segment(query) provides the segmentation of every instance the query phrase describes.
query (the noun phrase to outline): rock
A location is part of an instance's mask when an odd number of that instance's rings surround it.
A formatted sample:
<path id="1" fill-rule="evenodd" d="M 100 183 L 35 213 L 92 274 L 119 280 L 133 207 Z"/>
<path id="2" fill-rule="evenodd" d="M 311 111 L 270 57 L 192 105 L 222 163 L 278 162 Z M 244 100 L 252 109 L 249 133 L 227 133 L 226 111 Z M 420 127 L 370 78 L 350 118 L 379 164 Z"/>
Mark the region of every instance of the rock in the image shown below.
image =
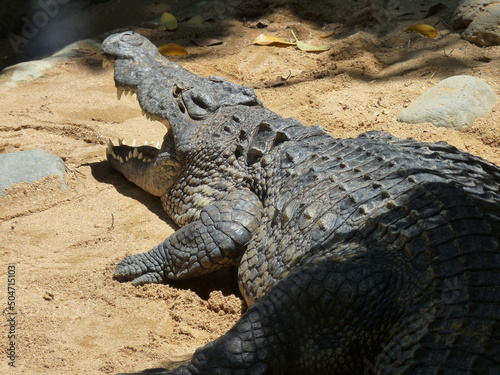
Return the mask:
<path id="1" fill-rule="evenodd" d="M 462 34 L 462 38 L 472 43 L 474 43 L 484 47 L 487 46 L 500 45 L 500 3 L 493 4 L 485 8 L 483 12 L 479 13 Z"/>
<path id="2" fill-rule="evenodd" d="M 472 43 L 484 46 L 500 45 L 500 2 L 497 0 L 464 0 L 457 8 L 452 19 L 452 26 L 456 29 L 466 29 L 462 34 L 462 38 Z"/>
<path id="3" fill-rule="evenodd" d="M 76 56 L 83 50 L 96 51 L 96 52 L 100 50 L 100 43 L 94 40 L 87 39 L 75 42 L 67 46 L 50 56 L 40 60 L 28 61 L 7 67 L 1 71 L 3 77 L 7 77 L 6 83 L 0 84 L 0 91 L 5 91 L 17 87 L 19 82 L 27 81 L 38 78 L 44 75 L 47 71 L 61 63 L 67 61 Z"/>
<path id="4" fill-rule="evenodd" d="M 413 123 L 422 123 L 429 122 L 438 127 L 444 127 L 458 129 L 462 129 L 472 124 L 477 117 L 483 116 L 491 110 L 496 100 L 496 93 L 483 81 L 474 77 L 462 75 L 448 78 L 440 82 L 415 100 L 410 106 L 399 113 L 397 120 L 402 122 Z"/>
<path id="5" fill-rule="evenodd" d="M 28 182 L 33 182 L 49 175 L 58 175 L 61 180 L 61 187 L 65 187 L 64 179 L 65 165 L 63 161 L 58 157 L 42 149 L 35 149 L 0 155 L 0 196 L 5 196 L 5 189 L 17 183 Z"/>
<path id="6" fill-rule="evenodd" d="M 480 13 L 488 6 L 495 3 L 498 3 L 498 0 L 462 0 L 459 5 L 456 9 L 453 15 L 451 22 L 452 27 L 456 30 L 460 29 L 464 29 L 468 27 L 476 17 Z"/>

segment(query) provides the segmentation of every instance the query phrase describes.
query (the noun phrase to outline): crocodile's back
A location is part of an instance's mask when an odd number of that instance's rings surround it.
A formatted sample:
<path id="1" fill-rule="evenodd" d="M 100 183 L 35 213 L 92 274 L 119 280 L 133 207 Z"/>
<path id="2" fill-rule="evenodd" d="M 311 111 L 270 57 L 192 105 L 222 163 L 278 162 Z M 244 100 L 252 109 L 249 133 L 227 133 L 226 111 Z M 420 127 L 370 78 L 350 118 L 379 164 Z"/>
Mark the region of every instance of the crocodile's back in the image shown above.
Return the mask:
<path id="1" fill-rule="evenodd" d="M 447 348 L 461 347 L 472 352 L 484 353 L 484 347 L 500 354 L 500 301 L 499 275 L 500 271 L 500 174 L 497 167 L 444 143 L 428 144 L 394 138 L 386 133 L 373 132 L 356 139 L 336 140 L 309 129 L 306 136 L 291 146 L 280 149 L 265 192 L 266 212 L 261 228 L 242 260 L 240 271 L 242 286 L 250 301 L 260 298 L 282 279 L 300 269 L 315 268 L 328 268 L 339 263 L 365 260 L 371 263 L 392 262 L 399 286 L 397 315 L 405 317 L 393 327 L 377 368 L 390 374 L 402 370 L 401 365 L 413 357 L 412 366 L 435 362 L 452 363 L 453 359 L 447 358 Z M 456 369 L 488 368 L 491 364 L 478 354 L 475 365 L 457 359 Z M 415 373 L 416 367 L 411 367 L 410 373 Z M 455 357 L 459 351 L 450 351 Z"/>
<path id="2" fill-rule="evenodd" d="M 262 225 L 263 240 L 258 237 L 250 250 L 255 266 L 268 264 L 270 278 L 280 279 L 296 266 L 310 262 L 314 259 L 336 259 L 366 250 L 351 250 L 360 245 L 367 250 L 389 246 L 410 258 L 413 266 L 425 269 L 439 258 L 441 262 L 464 253 L 467 248 L 473 249 L 471 257 L 478 257 L 480 252 L 497 255 L 500 236 L 500 222 L 498 215 L 500 208 L 500 174 L 497 167 L 446 144 L 419 143 L 412 140 L 401 140 L 382 132 L 372 132 L 355 139 L 342 140 L 334 139 L 322 132 L 308 129 L 305 137 L 290 146 L 278 149 L 275 156 L 278 160 L 270 168 L 264 194 L 266 213 Z"/>

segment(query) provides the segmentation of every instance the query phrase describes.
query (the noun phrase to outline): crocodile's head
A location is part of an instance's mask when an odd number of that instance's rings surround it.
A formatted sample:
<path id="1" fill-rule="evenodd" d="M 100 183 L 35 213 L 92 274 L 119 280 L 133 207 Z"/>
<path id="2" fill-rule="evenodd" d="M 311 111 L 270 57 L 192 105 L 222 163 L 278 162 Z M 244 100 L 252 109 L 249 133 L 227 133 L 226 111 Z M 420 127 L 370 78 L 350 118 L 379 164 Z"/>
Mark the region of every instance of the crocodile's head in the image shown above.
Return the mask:
<path id="1" fill-rule="evenodd" d="M 113 60 L 115 64 L 114 78 L 119 98 L 123 92 L 136 93 L 140 105 L 145 115 L 151 119 L 160 121 L 168 128 L 161 149 L 147 146 L 135 147 L 123 145 L 116 146 L 110 143 L 107 150 L 107 157 L 111 164 L 128 179 L 153 195 L 163 196 L 181 171 L 184 157 L 197 146 L 195 140 L 203 127 L 212 126 L 211 117 L 223 107 L 242 105 L 252 106 L 260 104 L 252 89 L 234 84 L 218 77 L 202 78 L 188 71 L 175 62 L 171 62 L 159 53 L 157 47 L 141 35 L 134 32 L 124 32 L 109 36 L 102 44 L 103 54 L 106 60 Z"/>

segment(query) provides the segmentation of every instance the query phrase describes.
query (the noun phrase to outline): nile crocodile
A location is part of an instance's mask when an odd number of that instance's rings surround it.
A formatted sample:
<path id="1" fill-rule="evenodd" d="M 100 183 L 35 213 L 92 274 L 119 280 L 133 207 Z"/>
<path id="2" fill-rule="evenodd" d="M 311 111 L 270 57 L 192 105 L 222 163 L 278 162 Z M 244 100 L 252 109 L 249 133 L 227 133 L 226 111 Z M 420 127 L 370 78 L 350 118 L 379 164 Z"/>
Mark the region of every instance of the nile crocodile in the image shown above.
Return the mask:
<path id="1" fill-rule="evenodd" d="M 174 370 L 156 369 L 147 371 L 164 374 L 473 374 L 500 373 L 500 167 L 443 143 L 428 143 L 400 139 L 383 132 L 372 131 L 353 139 L 334 139 L 318 126 L 307 127 L 296 120 L 282 117 L 267 109 L 249 87 L 233 84 L 220 77 L 201 78 L 160 55 L 152 43 L 137 33 L 126 32 L 108 37 L 101 47 L 106 58 L 115 60 L 114 80 L 119 91 L 134 91 L 145 114 L 168 127 L 161 148 L 108 144 L 107 158 L 113 167 L 145 191 L 160 197 L 165 211 L 181 228 L 150 251 L 125 258 L 117 267 L 113 278 L 139 284 L 197 277 L 228 266 L 238 266 L 238 283 L 249 308 L 229 332 L 195 352 L 192 359 Z"/>

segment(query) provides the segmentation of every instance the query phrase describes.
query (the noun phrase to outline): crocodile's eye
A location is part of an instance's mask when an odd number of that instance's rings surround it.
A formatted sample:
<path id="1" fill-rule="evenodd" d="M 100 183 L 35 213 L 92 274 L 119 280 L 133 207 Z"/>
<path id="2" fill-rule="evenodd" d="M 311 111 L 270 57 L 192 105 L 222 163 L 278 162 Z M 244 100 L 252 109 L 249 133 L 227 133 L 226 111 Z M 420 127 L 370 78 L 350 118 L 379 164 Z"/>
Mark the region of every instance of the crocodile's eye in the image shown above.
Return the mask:
<path id="1" fill-rule="evenodd" d="M 191 96 L 191 98 L 194 104 L 201 108 L 205 110 L 209 110 L 213 107 L 214 103 L 214 102 L 213 98 L 209 95 L 204 93 L 198 93 L 194 92 Z"/>
<path id="2" fill-rule="evenodd" d="M 209 114 L 215 111 L 218 107 L 216 100 L 210 95 L 205 93 L 189 90 L 182 93 L 183 100 L 187 111 L 191 118 L 196 119 L 202 119 L 206 118 Z"/>
<path id="3" fill-rule="evenodd" d="M 179 96 L 181 93 L 182 95 L 182 88 L 176 84 L 174 84 L 174 86 L 172 94 L 174 98 L 180 97 Z"/>
<path id="4" fill-rule="evenodd" d="M 142 45 L 144 41 L 143 37 L 136 33 L 131 32 L 127 32 L 123 34 L 122 33 L 121 40 L 124 42 L 130 45 L 135 46 L 137 47 Z"/>

